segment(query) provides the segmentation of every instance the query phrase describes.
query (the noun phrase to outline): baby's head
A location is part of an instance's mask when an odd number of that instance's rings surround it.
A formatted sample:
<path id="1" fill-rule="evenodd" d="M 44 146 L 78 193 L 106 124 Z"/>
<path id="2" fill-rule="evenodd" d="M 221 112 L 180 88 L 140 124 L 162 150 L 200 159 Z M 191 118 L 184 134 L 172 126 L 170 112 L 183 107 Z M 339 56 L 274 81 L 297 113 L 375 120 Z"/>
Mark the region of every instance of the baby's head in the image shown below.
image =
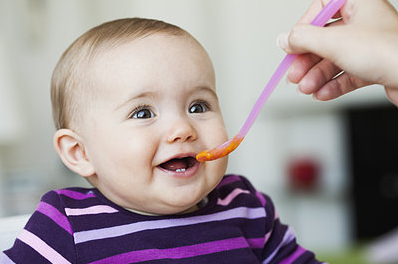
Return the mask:
<path id="1" fill-rule="evenodd" d="M 155 20 L 132 18 L 108 22 L 90 30 L 77 39 L 65 52 L 55 68 L 52 81 L 52 99 L 54 120 L 57 128 L 54 138 L 54 146 L 65 165 L 73 171 L 86 178 L 110 200 L 123 207 L 148 213 L 163 214 L 175 214 L 192 208 L 218 184 L 225 172 L 227 164 L 227 158 L 205 163 L 198 163 L 194 157 L 199 151 L 213 147 L 227 140 L 227 135 L 216 94 L 214 70 L 210 58 L 202 46 L 188 33 L 179 27 Z"/>

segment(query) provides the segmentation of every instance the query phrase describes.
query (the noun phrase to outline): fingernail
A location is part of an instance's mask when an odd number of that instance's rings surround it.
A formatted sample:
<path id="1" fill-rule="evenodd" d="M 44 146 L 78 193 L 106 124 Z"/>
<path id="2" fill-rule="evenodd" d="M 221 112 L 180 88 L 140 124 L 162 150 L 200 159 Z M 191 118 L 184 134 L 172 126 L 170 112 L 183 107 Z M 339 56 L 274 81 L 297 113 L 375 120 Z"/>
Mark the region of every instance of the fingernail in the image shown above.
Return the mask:
<path id="1" fill-rule="evenodd" d="M 316 93 L 313 93 L 312 96 L 312 100 L 316 102 L 320 102 L 321 100 L 318 98 Z"/>
<path id="2" fill-rule="evenodd" d="M 285 79 L 286 84 L 290 86 L 294 85 L 293 84 L 288 78 L 287 76 Z"/>
<path id="3" fill-rule="evenodd" d="M 280 34 L 277 39 L 277 46 L 283 50 L 287 51 L 287 50 L 289 46 L 288 41 L 289 34 L 288 32 L 284 32 Z"/>
<path id="4" fill-rule="evenodd" d="M 296 88 L 296 93 L 300 95 L 302 95 L 303 94 L 301 90 L 300 91 L 300 87 L 299 84 Z"/>

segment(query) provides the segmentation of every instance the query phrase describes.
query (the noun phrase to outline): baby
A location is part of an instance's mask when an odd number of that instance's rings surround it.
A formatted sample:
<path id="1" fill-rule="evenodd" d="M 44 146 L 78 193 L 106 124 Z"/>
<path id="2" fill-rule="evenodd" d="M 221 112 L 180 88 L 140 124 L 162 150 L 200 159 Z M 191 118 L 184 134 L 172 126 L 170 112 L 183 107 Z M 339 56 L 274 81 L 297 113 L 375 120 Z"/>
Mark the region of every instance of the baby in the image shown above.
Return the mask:
<path id="1" fill-rule="evenodd" d="M 66 166 L 89 181 L 94 188 L 70 188 L 51 191 L 45 194 L 12 248 L 3 253 L 1 263 L 234 263 L 319 263 L 312 253 L 297 245 L 292 229 L 281 223 L 270 198 L 254 189 L 246 178 L 236 175 L 225 175 L 228 158 L 202 163 L 196 162 L 195 155 L 200 151 L 214 147 L 228 139 L 215 88 L 215 75 L 211 60 L 202 46 L 188 33 L 179 27 L 156 20 L 132 18 L 112 21 L 91 29 L 76 40 L 63 54 L 54 71 L 52 82 L 53 114 L 57 130 L 54 137 L 55 149 Z"/>

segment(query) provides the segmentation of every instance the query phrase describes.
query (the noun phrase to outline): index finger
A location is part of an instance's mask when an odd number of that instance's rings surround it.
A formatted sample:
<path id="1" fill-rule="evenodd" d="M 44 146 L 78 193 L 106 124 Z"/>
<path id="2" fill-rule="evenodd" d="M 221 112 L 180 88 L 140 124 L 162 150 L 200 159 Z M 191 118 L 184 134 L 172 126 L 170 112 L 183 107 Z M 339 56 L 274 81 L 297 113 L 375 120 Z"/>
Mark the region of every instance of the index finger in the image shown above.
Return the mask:
<path id="1" fill-rule="evenodd" d="M 312 21 L 323 8 L 327 5 L 330 0 L 315 0 L 308 9 L 298 22 L 300 24 L 310 24 Z M 341 17 L 340 11 L 333 16 L 333 18 L 337 18 Z"/>

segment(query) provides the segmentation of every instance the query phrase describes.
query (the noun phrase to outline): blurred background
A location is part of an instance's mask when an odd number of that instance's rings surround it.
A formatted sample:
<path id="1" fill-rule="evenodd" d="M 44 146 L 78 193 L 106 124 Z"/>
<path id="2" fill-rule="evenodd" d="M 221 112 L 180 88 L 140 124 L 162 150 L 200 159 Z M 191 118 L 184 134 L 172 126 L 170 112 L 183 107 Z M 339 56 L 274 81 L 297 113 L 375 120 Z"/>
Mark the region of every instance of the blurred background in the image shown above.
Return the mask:
<path id="1" fill-rule="evenodd" d="M 209 53 L 215 66 L 220 101 L 230 137 L 237 133 L 269 78 L 285 55 L 276 45 L 277 36 L 282 32 L 289 31 L 309 6 L 313 0 L 167 0 L 75 0 L 61 1 L 39 0 L 0 0 L 0 217 L 32 213 L 43 193 L 51 189 L 72 186 L 87 186 L 86 182 L 67 170 L 57 156 L 52 146 L 53 126 L 50 102 L 50 80 L 53 68 L 64 50 L 79 36 L 92 27 L 109 20 L 135 16 L 160 19 L 181 26 L 199 40 Z M 370 263 L 379 248 L 397 250 L 398 241 L 392 243 L 398 224 L 398 168 L 396 160 L 398 147 L 398 110 L 389 103 L 381 86 L 371 86 L 330 102 L 316 102 L 311 97 L 299 94 L 296 87 L 283 80 L 272 95 L 243 143 L 230 157 L 229 173 L 238 173 L 247 176 L 258 189 L 272 196 L 282 221 L 295 229 L 300 244 L 312 250 L 331 263 Z M 397 7 L 397 0 L 392 4 Z"/>

